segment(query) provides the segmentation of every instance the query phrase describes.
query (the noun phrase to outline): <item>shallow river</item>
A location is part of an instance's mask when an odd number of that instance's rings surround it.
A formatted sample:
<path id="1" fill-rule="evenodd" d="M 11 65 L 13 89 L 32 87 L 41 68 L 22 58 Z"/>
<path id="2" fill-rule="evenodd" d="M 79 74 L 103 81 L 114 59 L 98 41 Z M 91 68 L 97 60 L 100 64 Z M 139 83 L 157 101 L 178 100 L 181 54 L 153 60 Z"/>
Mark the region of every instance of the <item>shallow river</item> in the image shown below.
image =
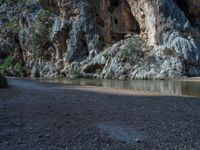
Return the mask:
<path id="1" fill-rule="evenodd" d="M 189 96 L 200 97 L 200 82 L 184 81 L 174 81 L 170 80 L 166 81 L 162 80 L 150 80 L 152 81 L 146 80 L 125 80 L 127 81 L 119 80 L 109 80 L 89 79 L 69 79 L 64 78 L 60 79 L 48 80 L 45 81 L 52 82 L 66 84 L 71 85 L 90 86 L 96 86 L 110 88 L 121 89 L 125 89 L 143 91 L 158 92 L 169 95 L 173 95 L 180 96 L 184 95 Z"/>

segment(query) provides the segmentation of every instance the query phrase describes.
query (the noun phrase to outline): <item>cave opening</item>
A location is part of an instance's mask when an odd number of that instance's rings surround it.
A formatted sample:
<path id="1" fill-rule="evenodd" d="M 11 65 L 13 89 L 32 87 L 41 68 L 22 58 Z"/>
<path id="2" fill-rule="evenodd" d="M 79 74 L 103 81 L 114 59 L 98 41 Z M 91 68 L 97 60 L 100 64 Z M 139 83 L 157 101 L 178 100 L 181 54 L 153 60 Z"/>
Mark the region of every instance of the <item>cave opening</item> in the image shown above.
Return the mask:
<path id="1" fill-rule="evenodd" d="M 119 0 L 110 0 L 111 6 L 114 7 L 118 7 L 119 5 Z"/>
<path id="2" fill-rule="evenodd" d="M 109 43 L 113 43 L 124 39 L 131 36 L 132 35 L 139 35 L 140 33 L 140 27 L 139 23 L 133 13 L 131 9 L 130 3 L 126 0 L 100 0 L 100 9 L 97 8 L 98 16 L 96 12 L 96 18 L 95 18 L 97 25 L 95 29 L 95 31 L 99 33 L 104 42 Z"/>
<path id="3" fill-rule="evenodd" d="M 88 56 L 89 54 L 88 46 L 86 40 L 84 39 L 80 39 L 78 43 L 78 48 L 79 46 L 77 53 L 82 56 Z"/>
<path id="4" fill-rule="evenodd" d="M 115 24 L 118 24 L 118 20 L 119 19 L 115 18 L 114 19 Z"/>
<path id="5" fill-rule="evenodd" d="M 86 56 L 86 58 L 89 54 L 89 50 L 85 34 L 87 33 L 81 32 L 80 35 L 80 37 L 77 44 L 76 58 L 78 58 L 78 59 L 83 57 Z"/>
<path id="6" fill-rule="evenodd" d="M 110 0 L 110 6 L 108 7 L 108 11 L 112 14 L 115 10 L 118 6 L 119 8 L 120 2 L 120 0 Z"/>
<path id="7" fill-rule="evenodd" d="M 131 8 L 128 2 L 124 0 L 110 0 L 110 7 L 115 8 L 112 10 L 111 19 L 111 30 L 110 34 L 111 38 L 111 41 L 118 41 L 125 38 L 127 34 L 140 34 L 140 26 L 139 24 L 133 15 Z"/>

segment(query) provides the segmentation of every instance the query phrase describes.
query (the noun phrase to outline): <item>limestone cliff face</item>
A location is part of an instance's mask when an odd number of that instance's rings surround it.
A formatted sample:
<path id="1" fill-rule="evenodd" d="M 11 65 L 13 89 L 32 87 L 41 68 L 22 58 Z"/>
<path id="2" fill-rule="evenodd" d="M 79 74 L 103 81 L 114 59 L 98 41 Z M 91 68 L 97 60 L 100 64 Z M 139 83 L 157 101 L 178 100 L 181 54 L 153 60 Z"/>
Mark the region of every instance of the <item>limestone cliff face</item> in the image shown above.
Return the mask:
<path id="1" fill-rule="evenodd" d="M 51 1 L 45 0 L 41 2 L 42 6 L 46 9 L 53 11 L 57 16 L 54 23 L 53 30 L 53 36 L 52 38 L 56 41 L 55 46 L 57 50 L 57 55 L 61 56 L 63 49 L 64 47 L 64 51 L 67 50 L 67 59 L 70 61 L 76 60 L 80 57 L 89 55 L 89 51 L 95 49 L 102 50 L 103 46 L 107 43 L 109 43 L 123 39 L 126 34 L 130 33 L 130 34 L 139 32 L 139 26 L 132 14 L 130 7 L 126 1 L 112 1 L 106 0 L 80 1 Z M 62 48 L 58 48 L 63 44 L 68 43 Z M 67 42 L 63 43 L 63 38 Z M 59 35 L 57 34 L 64 34 L 65 35 Z M 57 40 L 54 38 L 59 38 Z"/>
<path id="2" fill-rule="evenodd" d="M 25 13 L 24 10 L 14 9 L 15 15 L 19 20 L 17 23 L 20 27 L 16 35 L 20 38 L 14 43 L 19 46 L 18 51 L 23 58 L 26 68 L 30 68 L 32 76 L 45 76 L 50 77 L 63 75 L 70 77 L 87 77 L 110 78 L 117 78 L 124 79 L 129 78 L 136 79 L 140 78 L 144 79 L 159 78 L 170 78 L 186 76 L 200 76 L 200 1 L 198 0 L 91 0 L 44 0 L 21 2 L 16 2 L 8 0 L 1 4 L 2 14 L 8 13 L 15 3 L 29 11 Z M 0 27 L 5 28 L 4 24 L 5 16 L 2 15 Z M 36 37 L 42 38 L 39 42 L 35 42 Z M 8 31 L 2 30 L 3 36 Z M 1 40 L 6 41 L 2 35 Z M 4 42 L 4 46 L 0 46 L 5 48 L 6 42 Z M 14 33 L 13 29 L 9 32 Z"/>

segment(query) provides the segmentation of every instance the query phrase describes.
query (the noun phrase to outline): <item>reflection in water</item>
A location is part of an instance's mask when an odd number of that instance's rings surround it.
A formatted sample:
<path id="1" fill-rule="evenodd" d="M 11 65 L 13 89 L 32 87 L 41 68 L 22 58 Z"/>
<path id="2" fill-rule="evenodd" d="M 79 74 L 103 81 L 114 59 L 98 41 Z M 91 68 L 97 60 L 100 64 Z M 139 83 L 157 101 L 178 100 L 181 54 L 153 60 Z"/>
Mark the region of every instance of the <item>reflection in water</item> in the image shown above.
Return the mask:
<path id="1" fill-rule="evenodd" d="M 185 95 L 195 96 L 196 97 L 200 97 L 200 82 L 181 82 L 181 86 L 182 94 Z"/>
<path id="2" fill-rule="evenodd" d="M 91 86 L 97 86 L 110 88 L 123 89 L 131 89 L 140 91 L 144 91 L 157 92 L 170 95 L 175 95 L 179 96 L 184 95 L 199 97 L 200 97 L 200 82 L 188 82 L 168 80 L 167 81 L 161 80 L 125 80 L 127 81 L 119 80 L 109 80 L 89 79 L 73 79 L 61 78 L 63 79 L 46 80 L 49 82 L 63 83 L 65 84 L 72 85 Z"/>

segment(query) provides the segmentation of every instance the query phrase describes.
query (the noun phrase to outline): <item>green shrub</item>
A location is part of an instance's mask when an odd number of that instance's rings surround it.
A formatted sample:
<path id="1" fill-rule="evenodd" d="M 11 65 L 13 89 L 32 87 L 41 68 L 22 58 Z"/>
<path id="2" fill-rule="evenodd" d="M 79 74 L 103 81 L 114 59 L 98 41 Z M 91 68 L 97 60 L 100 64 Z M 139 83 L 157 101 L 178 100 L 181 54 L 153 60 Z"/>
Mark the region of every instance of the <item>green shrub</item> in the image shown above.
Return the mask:
<path id="1" fill-rule="evenodd" d="M 127 42 L 125 46 L 122 50 L 120 54 L 121 61 L 122 59 L 125 63 L 125 61 L 130 61 L 128 60 L 133 61 L 136 59 L 139 52 L 142 46 L 142 44 L 140 40 L 141 39 L 134 38 L 136 39 L 131 39 Z"/>
<path id="2" fill-rule="evenodd" d="M 0 73 L 9 75 L 13 74 L 11 75 L 17 76 L 24 75 L 26 71 L 25 70 L 24 66 L 18 62 L 16 62 L 16 60 L 12 57 L 11 56 L 7 57 L 4 61 L 3 64 L 0 65 Z"/>
<path id="3" fill-rule="evenodd" d="M 4 71 L 11 67 L 13 67 L 14 60 L 13 57 L 10 56 L 8 57 L 4 60 L 3 64 L 0 65 L 0 73 L 4 73 Z"/>
<path id="4" fill-rule="evenodd" d="M 14 60 L 12 56 L 7 57 L 4 61 L 4 65 L 8 67 L 11 66 L 12 66 Z"/>
<path id="5" fill-rule="evenodd" d="M 103 50 L 103 55 L 106 61 L 108 60 L 109 56 L 109 49 L 107 48 L 105 48 L 104 52 Z"/>
<path id="6" fill-rule="evenodd" d="M 165 25 L 162 29 L 163 32 L 171 32 L 172 30 L 170 27 L 166 26 Z"/>
<path id="7" fill-rule="evenodd" d="M 17 17 L 15 16 L 11 17 L 8 19 L 10 20 L 4 23 L 3 22 L 0 28 L 0 32 L 3 32 L 7 30 L 12 30 L 12 32 L 17 34 L 19 32 L 20 28 L 19 24 L 18 23 Z"/>
<path id="8" fill-rule="evenodd" d="M 19 63 L 17 63 L 14 67 L 14 71 L 20 73 L 24 72 L 24 66 L 23 66 Z"/>
<path id="9" fill-rule="evenodd" d="M 38 24 L 37 26 L 33 27 L 30 29 L 31 35 L 32 39 L 31 37 L 30 46 L 30 50 L 32 51 L 33 55 L 35 58 L 39 58 L 39 57 L 43 56 L 44 50 L 43 52 L 43 47 L 49 40 L 50 29 L 44 25 L 42 24 Z"/>
<path id="10" fill-rule="evenodd" d="M 80 75 L 81 69 L 79 68 L 73 68 L 70 73 L 70 77 L 72 78 L 76 78 L 80 77 Z"/>
<path id="11" fill-rule="evenodd" d="M 164 55 L 171 56 L 175 56 L 176 55 L 176 51 L 174 49 L 170 48 L 167 48 L 163 49 L 163 51 Z"/>
<path id="12" fill-rule="evenodd" d="M 8 84 L 6 78 L 4 77 L 0 74 L 0 88 L 6 87 Z"/>
<path id="13" fill-rule="evenodd" d="M 123 61 L 127 61 L 130 57 L 130 49 L 126 48 L 124 48 L 121 52 L 120 57 Z"/>
<path id="14" fill-rule="evenodd" d="M 49 20 L 49 18 L 51 15 L 50 11 L 47 10 L 43 10 L 39 12 L 36 19 L 38 22 L 43 22 L 44 23 Z"/>

